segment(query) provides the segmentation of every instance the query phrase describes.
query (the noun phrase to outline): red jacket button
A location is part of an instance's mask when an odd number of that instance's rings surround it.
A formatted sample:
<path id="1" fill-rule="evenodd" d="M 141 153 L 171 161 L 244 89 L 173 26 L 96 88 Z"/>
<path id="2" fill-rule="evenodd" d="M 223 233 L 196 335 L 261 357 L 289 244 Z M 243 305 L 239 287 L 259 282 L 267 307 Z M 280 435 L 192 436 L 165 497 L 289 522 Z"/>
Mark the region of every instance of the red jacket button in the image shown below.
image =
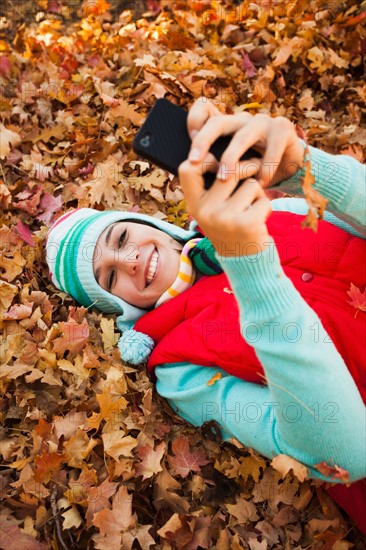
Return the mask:
<path id="1" fill-rule="evenodd" d="M 302 274 L 301 278 L 303 282 L 310 282 L 312 281 L 314 277 L 313 274 L 309 273 L 306 273 L 306 272 Z"/>

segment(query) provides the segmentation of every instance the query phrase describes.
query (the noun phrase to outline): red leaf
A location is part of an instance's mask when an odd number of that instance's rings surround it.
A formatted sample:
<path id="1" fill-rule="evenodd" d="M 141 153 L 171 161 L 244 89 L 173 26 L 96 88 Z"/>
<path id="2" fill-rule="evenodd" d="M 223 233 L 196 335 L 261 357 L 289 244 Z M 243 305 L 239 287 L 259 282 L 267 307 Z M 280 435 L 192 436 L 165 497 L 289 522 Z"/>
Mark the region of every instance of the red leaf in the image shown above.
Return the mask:
<path id="1" fill-rule="evenodd" d="M 189 449 L 189 437 L 181 436 L 173 441 L 172 446 L 172 450 L 175 456 L 168 456 L 168 459 L 173 475 L 179 475 L 184 478 L 192 471 L 199 472 L 201 467 L 209 462 L 205 457 L 204 449 L 191 453 Z"/>
<path id="2" fill-rule="evenodd" d="M 35 245 L 32 234 L 30 230 L 24 223 L 20 221 L 15 225 L 15 230 L 18 234 L 23 240 L 25 242 L 31 246 L 32 247 L 36 246 Z"/>
<path id="3" fill-rule="evenodd" d="M 362 293 L 358 287 L 356 287 L 352 282 L 350 288 L 350 289 L 347 293 L 351 299 L 352 300 L 347 302 L 356 309 L 355 318 L 359 310 L 366 312 L 366 288 Z"/>
<path id="4" fill-rule="evenodd" d="M 328 465 L 325 461 L 319 463 L 314 466 L 320 473 L 330 478 L 334 479 L 338 479 L 346 483 L 350 482 L 349 481 L 349 472 L 344 469 L 336 465 L 332 466 Z"/>

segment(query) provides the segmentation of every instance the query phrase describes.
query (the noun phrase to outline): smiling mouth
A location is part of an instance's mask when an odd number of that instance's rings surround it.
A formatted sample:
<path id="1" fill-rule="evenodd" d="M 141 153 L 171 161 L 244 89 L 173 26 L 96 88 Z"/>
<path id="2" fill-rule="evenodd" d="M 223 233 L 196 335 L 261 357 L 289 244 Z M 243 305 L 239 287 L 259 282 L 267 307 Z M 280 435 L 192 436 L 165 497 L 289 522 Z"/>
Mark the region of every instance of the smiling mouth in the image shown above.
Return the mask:
<path id="1" fill-rule="evenodd" d="M 156 248 L 152 254 L 147 271 L 146 276 L 147 287 L 149 285 L 150 285 L 154 278 L 156 274 L 158 262 L 159 254 Z"/>

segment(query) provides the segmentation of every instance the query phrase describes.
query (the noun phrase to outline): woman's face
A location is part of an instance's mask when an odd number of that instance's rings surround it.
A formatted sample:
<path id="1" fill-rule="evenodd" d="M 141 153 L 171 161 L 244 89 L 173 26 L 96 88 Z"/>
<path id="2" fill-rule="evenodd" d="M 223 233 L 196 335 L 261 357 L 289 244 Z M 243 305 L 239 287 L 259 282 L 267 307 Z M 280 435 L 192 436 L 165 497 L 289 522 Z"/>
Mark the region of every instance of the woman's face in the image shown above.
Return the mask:
<path id="1" fill-rule="evenodd" d="M 172 284 L 176 279 L 179 269 L 182 245 L 167 234 L 151 226 L 127 221 L 121 221 L 110 225 L 102 232 L 97 241 L 93 259 L 93 271 L 98 284 L 104 289 L 134 306 L 145 309 L 152 308 L 160 297 Z"/>

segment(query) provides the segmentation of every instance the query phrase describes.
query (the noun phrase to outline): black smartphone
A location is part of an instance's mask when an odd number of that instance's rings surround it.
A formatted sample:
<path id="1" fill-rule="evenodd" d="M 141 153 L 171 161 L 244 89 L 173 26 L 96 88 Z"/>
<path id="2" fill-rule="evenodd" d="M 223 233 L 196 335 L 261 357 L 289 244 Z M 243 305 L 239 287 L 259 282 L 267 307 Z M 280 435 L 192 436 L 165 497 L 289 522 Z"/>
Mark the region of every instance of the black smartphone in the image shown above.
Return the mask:
<path id="1" fill-rule="evenodd" d="M 133 141 L 133 150 L 142 157 L 150 161 L 173 174 L 178 176 L 178 167 L 183 161 L 187 159 L 191 145 L 191 140 L 188 133 L 187 126 L 187 120 L 188 112 L 184 109 L 176 105 L 165 99 L 158 99 L 154 105 L 141 128 Z M 231 141 L 231 136 L 221 136 L 210 146 L 210 151 L 218 161 Z M 209 189 L 215 180 L 216 176 L 214 172 L 207 172 L 203 175 L 205 189 Z M 253 149 L 249 149 L 242 156 L 240 160 L 247 160 L 254 157 L 262 157 L 259 153 Z"/>

